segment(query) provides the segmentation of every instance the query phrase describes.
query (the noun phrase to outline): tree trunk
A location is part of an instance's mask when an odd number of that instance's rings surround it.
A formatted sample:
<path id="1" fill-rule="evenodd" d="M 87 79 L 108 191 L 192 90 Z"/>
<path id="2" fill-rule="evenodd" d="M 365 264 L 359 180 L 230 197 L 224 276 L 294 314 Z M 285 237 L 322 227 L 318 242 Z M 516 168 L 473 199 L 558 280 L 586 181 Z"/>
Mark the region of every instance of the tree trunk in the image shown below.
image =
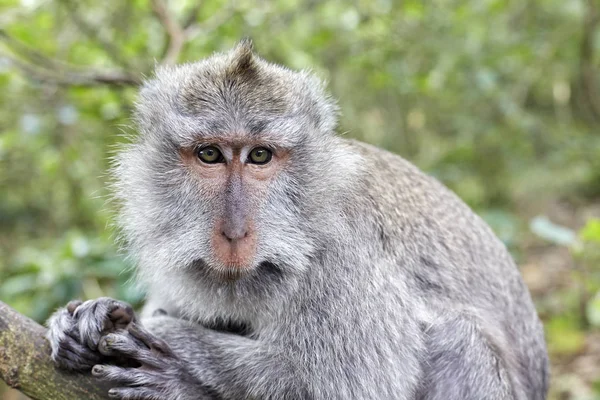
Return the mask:
<path id="1" fill-rule="evenodd" d="M 50 347 L 45 338 L 46 329 L 28 318 L 18 313 L 4 303 L 0 302 L 0 377 L 10 386 L 22 392 L 34 400 L 77 400 L 81 399 L 100 400 L 108 400 L 106 385 L 95 379 L 90 374 L 72 373 L 59 370 L 55 368 L 50 358 Z"/>

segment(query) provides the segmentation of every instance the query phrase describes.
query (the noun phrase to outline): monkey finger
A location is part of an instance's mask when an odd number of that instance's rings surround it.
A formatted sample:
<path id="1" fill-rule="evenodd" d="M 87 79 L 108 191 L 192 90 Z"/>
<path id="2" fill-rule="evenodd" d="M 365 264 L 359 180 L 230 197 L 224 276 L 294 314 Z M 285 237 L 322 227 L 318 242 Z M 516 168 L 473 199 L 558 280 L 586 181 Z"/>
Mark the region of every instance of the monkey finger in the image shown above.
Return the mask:
<path id="1" fill-rule="evenodd" d="M 164 400 L 164 396 L 160 392 L 156 390 L 151 388 L 141 387 L 136 387 L 134 388 L 113 388 L 109 390 L 108 394 L 110 398 L 118 399 L 123 400 Z"/>
<path id="2" fill-rule="evenodd" d="M 74 330 L 75 323 L 73 317 L 66 308 L 62 308 L 53 314 L 48 321 L 48 327 L 47 338 L 50 342 L 53 348 L 57 347 L 59 343 L 65 340 L 67 336 Z"/>
<path id="3" fill-rule="evenodd" d="M 97 361 L 91 360 L 88 358 L 82 356 L 82 354 L 78 353 L 66 348 L 60 347 L 56 353 L 53 357 L 53 361 L 60 367 L 67 370 L 79 371 L 83 371 L 90 370 Z"/>
<path id="4" fill-rule="evenodd" d="M 127 331 L 119 331 L 119 332 L 107 334 L 101 338 L 98 348 L 100 353 L 109 356 L 125 356 L 125 357 L 136 361 L 143 365 L 146 365 L 155 368 L 161 368 L 164 364 L 164 360 L 149 348 L 135 340 Z"/>
<path id="5" fill-rule="evenodd" d="M 154 349 L 168 356 L 174 356 L 174 354 L 168 345 L 165 341 L 157 337 L 148 331 L 140 325 L 134 323 L 129 326 L 128 330 L 130 334 L 141 341 L 147 346 L 152 349 Z"/>
<path id="6" fill-rule="evenodd" d="M 96 350 L 106 324 L 109 303 L 108 299 L 98 299 L 96 300 L 89 300 L 84 302 L 74 310 L 73 316 L 77 322 L 77 327 L 80 337 L 80 342 L 86 344 L 91 350 Z"/>
<path id="7" fill-rule="evenodd" d="M 69 313 L 69 314 L 73 315 L 73 314 L 77 308 L 78 307 L 82 304 L 82 301 L 80 300 L 72 300 L 67 304 L 66 308 Z"/>
<path id="8" fill-rule="evenodd" d="M 64 332 L 66 336 L 70 339 L 75 341 L 78 343 L 80 343 L 80 334 L 76 324 L 69 329 Z"/>
<path id="9" fill-rule="evenodd" d="M 68 336 L 65 340 L 60 343 L 59 348 L 70 352 L 75 354 L 79 357 L 88 361 L 93 365 L 98 363 L 102 359 L 102 355 L 98 352 L 89 350 L 87 347 L 79 343 L 75 340 Z"/>
<path id="10" fill-rule="evenodd" d="M 103 333 L 109 332 L 118 329 L 124 328 L 130 323 L 135 320 L 135 313 L 129 304 L 109 298 L 100 298 L 95 300 L 89 300 L 82 303 L 74 310 L 73 317 L 76 321 L 80 336 L 80 342 L 87 344 L 93 351 L 97 348 L 99 340 Z"/>
<path id="11" fill-rule="evenodd" d="M 116 302 L 110 307 L 108 316 L 113 325 L 115 329 L 124 329 L 131 323 L 136 321 L 135 314 L 132 307 L 128 304 L 119 302 Z"/>
<path id="12" fill-rule="evenodd" d="M 145 386 L 150 387 L 155 384 L 160 377 L 148 370 L 141 370 L 137 368 L 129 368 L 103 364 L 98 364 L 93 366 L 92 371 L 92 375 L 102 380 L 107 381 L 116 382 L 117 384 L 129 386 Z"/>

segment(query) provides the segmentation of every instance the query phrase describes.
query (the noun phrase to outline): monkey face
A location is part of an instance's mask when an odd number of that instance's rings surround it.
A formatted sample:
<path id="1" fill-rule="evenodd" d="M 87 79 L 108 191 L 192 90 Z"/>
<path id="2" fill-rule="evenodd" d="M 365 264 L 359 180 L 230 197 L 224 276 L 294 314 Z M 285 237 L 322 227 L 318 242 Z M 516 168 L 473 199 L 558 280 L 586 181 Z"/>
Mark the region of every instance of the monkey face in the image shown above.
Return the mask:
<path id="1" fill-rule="evenodd" d="M 259 138 L 248 138 L 243 135 L 237 135 L 233 137 L 202 137 L 202 142 L 194 146 L 180 149 L 181 159 L 184 167 L 206 195 L 202 198 L 211 203 L 212 215 L 209 223 L 210 229 L 211 265 L 218 267 L 229 276 L 237 276 L 255 265 L 259 234 L 257 230 L 256 219 L 267 198 L 270 185 L 289 160 L 289 153 L 286 149 L 275 147 L 272 143 L 263 141 Z"/>
<path id="2" fill-rule="evenodd" d="M 217 288 L 221 282 L 234 280 L 239 287 L 267 269 L 290 275 L 302 273 L 308 266 L 318 244 L 341 224 L 328 224 L 327 219 L 338 214 L 336 197 L 347 191 L 345 184 L 358 162 L 333 133 L 336 121 L 336 105 L 324 94 L 320 81 L 305 72 L 296 72 L 271 64 L 253 55 L 251 49 L 241 45 L 229 53 L 217 55 L 201 62 L 158 70 L 155 79 L 147 82 L 140 94 L 135 116 L 141 134 L 117 156 L 114 170 L 116 195 L 122 206 L 119 222 L 129 249 L 144 277 L 154 282 L 178 279 L 177 285 L 210 283 Z"/>

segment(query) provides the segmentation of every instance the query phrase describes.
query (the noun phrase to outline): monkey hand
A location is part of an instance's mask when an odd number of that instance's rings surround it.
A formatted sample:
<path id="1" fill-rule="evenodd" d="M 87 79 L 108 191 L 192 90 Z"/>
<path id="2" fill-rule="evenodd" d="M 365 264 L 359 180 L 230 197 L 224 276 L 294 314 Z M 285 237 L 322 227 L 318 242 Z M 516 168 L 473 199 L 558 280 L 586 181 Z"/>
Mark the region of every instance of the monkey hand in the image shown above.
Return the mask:
<path id="1" fill-rule="evenodd" d="M 48 322 L 49 331 L 47 335 L 52 351 L 51 357 L 58 367 L 69 370 L 82 371 L 89 370 L 95 365 L 108 359 L 98 351 L 98 346 L 102 336 L 112 331 L 125 328 L 136 320 L 132 307 L 126 303 L 108 298 L 101 298 L 84 302 L 78 301 L 72 301 L 52 315 Z"/>
<path id="2" fill-rule="evenodd" d="M 144 329 L 141 325 L 134 323 L 125 330 L 120 330 L 106 335 L 101 338 L 98 350 L 105 356 L 126 358 L 135 363 L 136 367 L 126 367 L 103 364 L 95 365 L 92 370 L 92 374 L 100 379 L 114 383 L 115 387 L 109 390 L 109 397 L 124 400 L 164 400 L 211 399 L 209 391 L 193 376 L 189 372 L 189 365 L 176 354 L 171 349 L 163 340 L 158 338 Z"/>

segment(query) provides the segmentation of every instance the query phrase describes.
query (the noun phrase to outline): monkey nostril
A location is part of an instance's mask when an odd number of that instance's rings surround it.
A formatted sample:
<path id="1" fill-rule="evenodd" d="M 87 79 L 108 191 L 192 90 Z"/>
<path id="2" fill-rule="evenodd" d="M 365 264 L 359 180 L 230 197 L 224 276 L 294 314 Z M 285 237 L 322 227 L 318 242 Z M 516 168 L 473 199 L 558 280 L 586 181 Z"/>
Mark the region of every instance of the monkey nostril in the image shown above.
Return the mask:
<path id="1" fill-rule="evenodd" d="M 221 233 L 224 238 L 229 242 L 231 243 L 245 238 L 248 237 L 248 230 L 243 230 L 239 229 L 241 230 L 223 230 Z"/>

